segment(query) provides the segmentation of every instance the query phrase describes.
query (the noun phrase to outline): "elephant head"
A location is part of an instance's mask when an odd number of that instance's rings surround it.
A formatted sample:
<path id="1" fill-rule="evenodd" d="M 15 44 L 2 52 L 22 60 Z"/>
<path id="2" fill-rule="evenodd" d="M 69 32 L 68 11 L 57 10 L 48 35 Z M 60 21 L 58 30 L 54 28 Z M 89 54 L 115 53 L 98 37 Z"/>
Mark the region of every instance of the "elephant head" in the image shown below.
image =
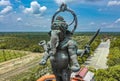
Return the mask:
<path id="1" fill-rule="evenodd" d="M 50 35 L 50 45 L 51 51 L 54 55 L 56 52 L 56 48 L 58 47 L 59 43 L 59 42 L 63 41 L 66 36 L 66 33 L 68 26 L 64 20 L 63 17 L 59 16 L 58 16 L 54 22 L 52 23 Z"/>

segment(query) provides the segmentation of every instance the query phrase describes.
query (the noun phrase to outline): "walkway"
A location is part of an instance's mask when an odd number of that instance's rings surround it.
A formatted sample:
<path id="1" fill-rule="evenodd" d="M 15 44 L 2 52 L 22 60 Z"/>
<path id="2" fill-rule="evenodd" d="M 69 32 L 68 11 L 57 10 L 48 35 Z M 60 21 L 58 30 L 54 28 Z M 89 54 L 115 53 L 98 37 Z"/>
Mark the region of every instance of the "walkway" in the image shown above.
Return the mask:
<path id="1" fill-rule="evenodd" d="M 107 61 L 107 57 L 109 53 L 110 41 L 110 39 L 109 39 L 105 42 L 101 42 L 97 49 L 95 50 L 94 55 L 90 56 L 87 60 L 84 65 L 96 68 L 97 69 L 104 69 L 109 67 L 106 65 Z"/>

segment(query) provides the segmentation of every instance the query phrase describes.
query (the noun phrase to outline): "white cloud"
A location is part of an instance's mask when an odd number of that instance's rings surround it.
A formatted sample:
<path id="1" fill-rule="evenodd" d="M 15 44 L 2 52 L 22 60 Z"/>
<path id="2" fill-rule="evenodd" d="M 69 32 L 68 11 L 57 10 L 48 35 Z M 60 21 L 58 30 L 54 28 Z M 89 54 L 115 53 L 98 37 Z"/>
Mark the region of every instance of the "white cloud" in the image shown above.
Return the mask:
<path id="1" fill-rule="evenodd" d="M 1 15 L 0 14 L 0 18 L 3 18 L 5 16 Z"/>
<path id="2" fill-rule="evenodd" d="M 120 1 L 114 0 L 113 1 L 109 1 L 107 5 L 110 6 L 116 6 L 120 5 Z"/>
<path id="3" fill-rule="evenodd" d="M 56 0 L 54 1 L 58 4 L 67 3 L 75 1 L 76 0 Z"/>
<path id="4" fill-rule="evenodd" d="M 12 9 L 12 6 L 6 6 L 2 11 L 1 9 L 0 14 L 6 14 L 12 11 L 13 7 Z"/>
<path id="5" fill-rule="evenodd" d="M 113 23 L 109 23 L 103 22 L 100 24 L 100 27 L 107 28 L 111 28 L 109 27 L 113 26 Z"/>
<path id="6" fill-rule="evenodd" d="M 95 25 L 95 23 L 94 22 L 90 22 L 90 25 Z"/>
<path id="7" fill-rule="evenodd" d="M 39 14 L 41 14 L 41 11 L 43 13 L 44 12 L 48 9 L 47 8 L 46 6 L 41 7 L 39 3 L 36 1 L 32 1 L 30 5 L 30 8 L 26 8 L 24 9 L 24 13 Z"/>
<path id="8" fill-rule="evenodd" d="M 22 22 L 22 18 L 20 17 L 18 17 L 17 20 L 17 22 Z"/>
<path id="9" fill-rule="evenodd" d="M 41 12 L 45 12 L 47 9 L 47 7 L 45 6 L 41 7 L 40 10 Z"/>
<path id="10" fill-rule="evenodd" d="M 116 23 L 120 23 L 120 18 L 119 18 L 114 22 Z"/>
<path id="11" fill-rule="evenodd" d="M 4 17 L 3 15 L 0 15 L 0 22 L 3 21 Z"/>
<path id="12" fill-rule="evenodd" d="M 113 22 L 107 23 L 109 22 L 105 23 L 107 22 L 102 22 L 99 26 L 103 28 L 114 28 L 115 24 Z"/>
<path id="13" fill-rule="evenodd" d="M 100 24 L 103 26 L 108 25 L 106 24 L 108 23 L 104 22 Z"/>
<path id="14" fill-rule="evenodd" d="M 22 10 L 26 8 L 22 5 L 20 5 L 19 8 L 20 9 Z"/>
<path id="15" fill-rule="evenodd" d="M 105 28 L 119 28 L 120 22 L 120 18 L 118 18 L 118 19 L 110 23 L 106 23 L 106 22 L 101 23 L 101 26 Z"/>
<path id="16" fill-rule="evenodd" d="M 0 6 L 5 6 L 8 5 L 6 6 L 10 5 L 11 5 L 11 4 L 9 0 L 0 0 Z"/>
<path id="17" fill-rule="evenodd" d="M 16 2 L 21 3 L 21 0 L 15 0 Z"/>

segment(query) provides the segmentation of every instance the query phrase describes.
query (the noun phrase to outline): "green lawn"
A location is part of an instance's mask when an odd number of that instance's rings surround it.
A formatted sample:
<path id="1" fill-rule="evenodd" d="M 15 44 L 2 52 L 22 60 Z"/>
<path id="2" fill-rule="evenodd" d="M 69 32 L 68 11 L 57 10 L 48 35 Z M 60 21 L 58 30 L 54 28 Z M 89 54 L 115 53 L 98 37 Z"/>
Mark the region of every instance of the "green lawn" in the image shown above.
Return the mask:
<path id="1" fill-rule="evenodd" d="M 0 50 L 0 62 L 8 61 L 9 60 L 17 58 L 22 58 L 20 57 L 27 55 L 25 54 L 27 53 L 18 51 L 8 50 Z"/>

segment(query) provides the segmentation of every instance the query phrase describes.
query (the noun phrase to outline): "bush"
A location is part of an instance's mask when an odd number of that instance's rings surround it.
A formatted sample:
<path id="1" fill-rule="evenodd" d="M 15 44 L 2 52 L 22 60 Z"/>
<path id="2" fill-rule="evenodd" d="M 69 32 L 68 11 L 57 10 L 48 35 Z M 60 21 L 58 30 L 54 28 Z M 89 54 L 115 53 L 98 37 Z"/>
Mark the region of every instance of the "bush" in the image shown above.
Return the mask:
<path id="1" fill-rule="evenodd" d="M 30 50 L 33 52 L 38 52 L 42 53 L 43 51 L 42 47 L 38 45 L 34 45 L 30 47 Z"/>
<path id="2" fill-rule="evenodd" d="M 95 80 L 98 81 L 120 81 L 120 65 L 116 65 L 118 66 L 114 66 L 107 69 L 106 70 L 102 69 L 97 70 L 95 74 Z"/>

